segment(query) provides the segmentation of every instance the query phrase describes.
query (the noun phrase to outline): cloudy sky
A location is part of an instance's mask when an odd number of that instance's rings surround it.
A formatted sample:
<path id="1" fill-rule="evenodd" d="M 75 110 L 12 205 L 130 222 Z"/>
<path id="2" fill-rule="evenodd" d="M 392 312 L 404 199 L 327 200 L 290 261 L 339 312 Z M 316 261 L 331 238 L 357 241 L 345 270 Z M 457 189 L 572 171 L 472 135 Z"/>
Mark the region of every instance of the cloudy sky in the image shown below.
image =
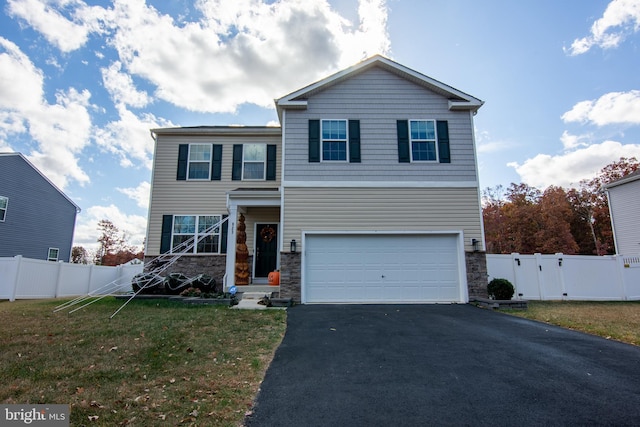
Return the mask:
<path id="1" fill-rule="evenodd" d="M 20 151 L 83 209 L 77 221 L 75 244 L 91 248 L 96 245 L 98 220 L 108 218 L 129 235 L 131 243 L 141 244 L 145 234 L 153 149 L 149 128 L 204 125 L 264 125 L 278 122 L 272 100 L 377 53 L 486 101 L 475 119 L 481 183 L 482 188 L 521 182 L 543 189 L 550 185 L 570 186 L 594 175 L 601 167 L 621 157 L 640 156 L 640 0 L 482 0 L 5 0 L 0 14 L 0 151 Z"/>

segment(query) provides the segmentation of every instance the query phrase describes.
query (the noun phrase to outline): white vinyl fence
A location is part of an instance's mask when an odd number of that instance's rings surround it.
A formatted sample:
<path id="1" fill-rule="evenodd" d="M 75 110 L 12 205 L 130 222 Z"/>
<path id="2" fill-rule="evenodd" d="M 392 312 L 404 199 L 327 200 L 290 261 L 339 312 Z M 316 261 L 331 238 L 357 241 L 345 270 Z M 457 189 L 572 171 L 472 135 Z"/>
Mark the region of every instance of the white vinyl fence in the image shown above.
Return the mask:
<path id="1" fill-rule="evenodd" d="M 131 279 L 143 270 L 143 264 L 121 265 L 116 267 L 55 262 L 25 258 L 21 256 L 0 258 L 0 299 L 8 299 L 12 301 L 19 299 L 53 298 L 85 295 L 97 290 L 112 282 L 125 283 L 131 283 Z M 130 286 L 123 290 L 131 290 Z"/>
<path id="2" fill-rule="evenodd" d="M 487 254 L 487 268 L 490 280 L 494 278 L 503 278 L 509 280 L 516 289 L 514 297 L 529 300 L 640 300 L 640 256 L 590 256 L 555 254 L 551 255 L 536 254 L 532 255 L 523 255 L 516 253 L 508 255 Z"/>

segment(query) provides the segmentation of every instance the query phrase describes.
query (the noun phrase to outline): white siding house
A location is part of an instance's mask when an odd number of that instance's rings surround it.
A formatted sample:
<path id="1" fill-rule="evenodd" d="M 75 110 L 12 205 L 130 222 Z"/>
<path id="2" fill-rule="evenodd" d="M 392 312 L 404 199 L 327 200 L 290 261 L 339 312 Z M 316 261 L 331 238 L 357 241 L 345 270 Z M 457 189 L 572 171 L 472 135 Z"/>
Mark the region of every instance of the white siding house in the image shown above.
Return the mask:
<path id="1" fill-rule="evenodd" d="M 608 197 L 611 221 L 614 234 L 614 238 L 616 253 L 622 255 L 635 255 L 640 254 L 640 171 L 637 171 L 605 186 Z"/>

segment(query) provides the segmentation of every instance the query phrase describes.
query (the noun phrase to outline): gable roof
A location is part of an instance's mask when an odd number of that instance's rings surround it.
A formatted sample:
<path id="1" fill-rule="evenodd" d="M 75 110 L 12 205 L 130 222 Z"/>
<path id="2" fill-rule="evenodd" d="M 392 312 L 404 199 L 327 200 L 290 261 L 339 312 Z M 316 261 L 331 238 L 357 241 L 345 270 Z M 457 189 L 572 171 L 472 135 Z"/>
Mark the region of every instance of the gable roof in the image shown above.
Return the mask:
<path id="1" fill-rule="evenodd" d="M 17 152 L 0 152 L 0 158 L 5 157 L 16 156 L 20 158 L 37 173 L 52 187 L 59 193 L 68 201 L 75 207 L 77 212 L 81 212 L 81 208 L 75 203 L 61 190 L 35 166 L 21 153 Z"/>
<path id="2" fill-rule="evenodd" d="M 380 67 L 410 81 L 449 98 L 449 110 L 467 110 L 475 112 L 485 103 L 481 100 L 432 78 L 411 69 L 380 55 L 375 55 L 359 63 L 275 100 L 276 108 L 281 119 L 283 109 L 305 109 L 307 105 L 307 98 L 335 84 L 373 67 Z"/>
<path id="3" fill-rule="evenodd" d="M 631 182 L 638 180 L 640 180 L 640 169 L 638 169 L 638 170 L 619 179 L 611 182 L 605 185 L 604 186 L 605 189 L 608 189 Z"/>

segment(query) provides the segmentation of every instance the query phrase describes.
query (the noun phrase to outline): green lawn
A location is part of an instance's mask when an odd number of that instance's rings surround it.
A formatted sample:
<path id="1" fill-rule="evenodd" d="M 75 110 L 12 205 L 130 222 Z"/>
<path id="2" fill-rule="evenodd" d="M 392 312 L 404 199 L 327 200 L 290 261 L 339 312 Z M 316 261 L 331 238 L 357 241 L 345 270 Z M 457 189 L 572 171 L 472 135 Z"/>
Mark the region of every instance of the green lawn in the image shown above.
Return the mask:
<path id="1" fill-rule="evenodd" d="M 523 311 L 513 310 L 504 310 L 511 314 L 560 326 L 636 345 L 640 345 L 640 301 L 618 302 L 581 302 L 569 301 L 557 302 L 529 301 L 529 308 Z"/>
<path id="2" fill-rule="evenodd" d="M 75 313 L 52 312 L 61 300 L 0 302 L 0 379 L 0 403 L 70 404 L 72 425 L 222 425 L 238 425 L 249 411 L 265 372 L 284 334 L 286 325 L 286 310 L 234 310 L 221 306 L 196 306 L 167 301 L 133 301 L 112 319 L 108 318 L 123 304 L 119 299 L 107 298 Z"/>

